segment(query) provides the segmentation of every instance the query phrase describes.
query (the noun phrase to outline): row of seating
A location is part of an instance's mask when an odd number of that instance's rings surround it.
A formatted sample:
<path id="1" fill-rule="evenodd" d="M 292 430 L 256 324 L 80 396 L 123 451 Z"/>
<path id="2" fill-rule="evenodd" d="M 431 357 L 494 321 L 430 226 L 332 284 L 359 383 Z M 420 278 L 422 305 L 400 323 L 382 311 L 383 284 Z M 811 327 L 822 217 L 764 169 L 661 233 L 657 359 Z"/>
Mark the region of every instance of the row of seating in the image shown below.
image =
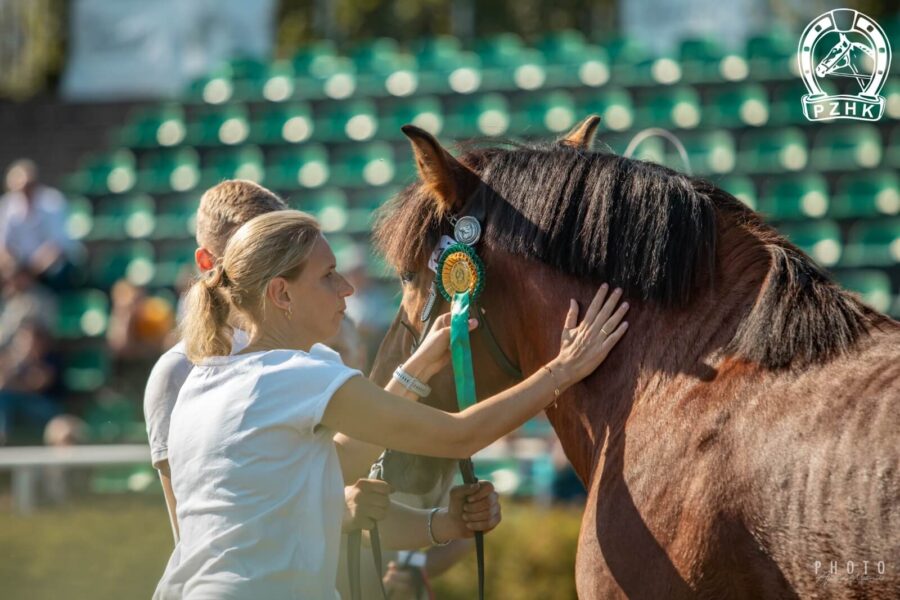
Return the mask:
<path id="1" fill-rule="evenodd" d="M 267 144 L 297 144 L 309 141 L 365 141 L 375 139 L 401 139 L 401 125 L 413 123 L 434 134 L 452 137 L 469 137 L 475 135 L 536 135 L 563 132 L 585 115 L 594 113 L 603 116 L 605 131 L 619 131 L 654 126 L 685 130 L 715 127 L 731 128 L 802 124 L 806 122 L 800 99 L 808 92 L 798 79 L 769 91 L 759 83 L 719 86 L 704 93 L 691 86 L 656 87 L 638 95 L 619 87 L 606 88 L 585 94 L 575 94 L 561 90 L 509 95 L 495 93 L 474 95 L 453 101 L 442 101 L 440 97 L 420 95 L 377 105 L 373 98 L 321 103 L 315 111 L 308 102 L 294 102 L 267 107 L 253 115 L 244 105 L 235 103 L 193 110 L 189 119 L 183 105 L 169 104 L 146 108 L 137 112 L 118 135 L 118 143 L 131 149 L 181 146 L 234 146 L 246 143 Z M 900 79 L 889 83 L 883 93 L 887 99 L 886 116 L 900 119 Z"/>
<path id="2" fill-rule="evenodd" d="M 563 86 L 600 87 L 612 79 L 624 85 L 647 85 L 698 82 L 788 79 L 797 76 L 797 32 L 773 31 L 749 38 L 743 51 L 729 51 L 713 38 L 685 39 L 676 52 L 657 56 L 631 37 L 590 42 L 578 31 L 564 31 L 547 35 L 532 46 L 527 46 L 519 36 L 508 32 L 475 41 L 467 50 L 457 38 L 442 36 L 427 38 L 402 49 L 396 40 L 381 38 L 359 44 L 344 57 L 332 41 L 317 42 L 299 50 L 290 60 L 267 62 L 249 59 L 235 59 L 192 84 L 187 99 L 212 104 L 222 104 L 236 100 L 265 100 L 279 102 L 291 99 L 346 98 L 354 95 L 401 97 L 424 93 L 471 93 L 476 91 L 533 90 Z"/>

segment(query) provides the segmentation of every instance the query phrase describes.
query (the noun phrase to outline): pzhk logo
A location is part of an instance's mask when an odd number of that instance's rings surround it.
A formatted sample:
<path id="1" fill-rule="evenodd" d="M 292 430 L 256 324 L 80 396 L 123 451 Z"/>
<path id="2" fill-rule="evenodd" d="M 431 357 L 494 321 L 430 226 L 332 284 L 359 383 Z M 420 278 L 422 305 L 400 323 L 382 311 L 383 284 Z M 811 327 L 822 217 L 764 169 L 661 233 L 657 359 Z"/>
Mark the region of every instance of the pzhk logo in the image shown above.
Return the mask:
<path id="1" fill-rule="evenodd" d="M 851 9 L 835 9 L 814 19 L 803 32 L 798 49 L 800 72 L 809 94 L 801 98 L 805 117 L 812 121 L 843 118 L 856 120 L 877 121 L 883 114 L 885 100 L 879 93 L 889 72 L 891 53 L 889 42 L 882 28 L 873 20 L 863 14 Z M 826 78 L 850 78 L 860 89 L 859 94 L 841 94 L 829 95 L 822 88 L 822 80 Z"/>

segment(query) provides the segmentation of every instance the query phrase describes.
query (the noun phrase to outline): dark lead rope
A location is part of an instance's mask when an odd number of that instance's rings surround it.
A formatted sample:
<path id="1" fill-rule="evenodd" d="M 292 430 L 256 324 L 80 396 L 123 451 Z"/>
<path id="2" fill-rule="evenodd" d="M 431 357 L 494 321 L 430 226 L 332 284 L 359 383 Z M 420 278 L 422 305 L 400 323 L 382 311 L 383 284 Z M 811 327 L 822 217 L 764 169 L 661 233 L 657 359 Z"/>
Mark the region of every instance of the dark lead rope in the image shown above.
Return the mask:
<path id="1" fill-rule="evenodd" d="M 360 560 L 362 546 L 361 542 L 362 530 L 354 530 L 348 534 L 347 553 L 347 559 L 351 600 L 361 600 L 361 583 Z M 376 522 L 370 532 L 370 542 L 378 581 L 384 600 L 388 599 L 383 580 L 383 563 L 378 526 Z M 383 480 L 383 462 L 385 454 L 383 453 L 372 466 L 369 475 L 369 479 Z"/>

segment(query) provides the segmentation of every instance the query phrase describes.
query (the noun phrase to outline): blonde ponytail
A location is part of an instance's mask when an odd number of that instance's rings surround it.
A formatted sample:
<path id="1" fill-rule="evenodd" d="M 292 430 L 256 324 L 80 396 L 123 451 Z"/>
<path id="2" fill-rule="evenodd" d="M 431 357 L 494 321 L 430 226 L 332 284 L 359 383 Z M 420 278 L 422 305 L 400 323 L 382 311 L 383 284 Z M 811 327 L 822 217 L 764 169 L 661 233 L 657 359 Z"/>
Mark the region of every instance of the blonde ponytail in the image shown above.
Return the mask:
<path id="1" fill-rule="evenodd" d="M 231 353 L 233 331 L 228 322 L 231 311 L 231 303 L 224 289 L 227 283 L 227 276 L 220 261 L 213 269 L 196 280 L 192 285 L 185 299 L 185 312 L 181 330 L 188 359 L 195 364 L 210 356 L 225 356 Z"/>

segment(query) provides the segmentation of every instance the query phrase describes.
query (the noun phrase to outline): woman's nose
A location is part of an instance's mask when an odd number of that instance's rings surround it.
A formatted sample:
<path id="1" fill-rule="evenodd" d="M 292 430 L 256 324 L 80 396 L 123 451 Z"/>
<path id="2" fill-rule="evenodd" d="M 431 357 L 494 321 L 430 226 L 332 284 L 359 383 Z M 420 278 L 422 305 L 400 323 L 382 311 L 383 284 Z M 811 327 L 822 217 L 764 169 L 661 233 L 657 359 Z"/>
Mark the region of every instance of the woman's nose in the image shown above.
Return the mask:
<path id="1" fill-rule="evenodd" d="M 341 297 L 347 297 L 353 294 L 355 289 L 342 275 L 341 278 L 343 285 L 343 289 L 341 292 Z"/>

